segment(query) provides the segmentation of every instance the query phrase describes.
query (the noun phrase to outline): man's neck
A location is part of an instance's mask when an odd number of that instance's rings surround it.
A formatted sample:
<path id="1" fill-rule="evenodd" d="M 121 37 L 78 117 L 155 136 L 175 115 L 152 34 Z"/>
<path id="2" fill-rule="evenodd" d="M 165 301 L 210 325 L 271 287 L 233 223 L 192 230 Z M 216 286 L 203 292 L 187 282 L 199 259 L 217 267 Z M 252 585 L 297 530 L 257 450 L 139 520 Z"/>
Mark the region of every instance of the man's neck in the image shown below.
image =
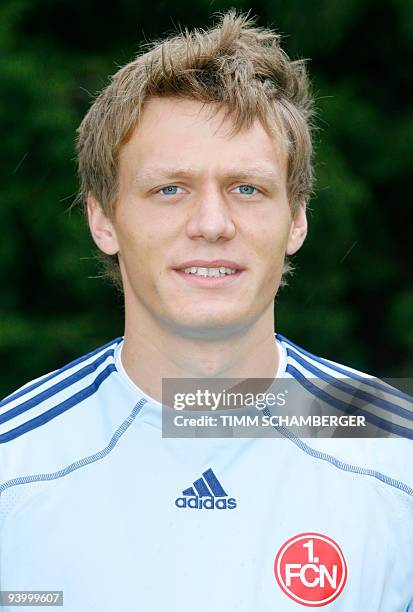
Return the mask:
<path id="1" fill-rule="evenodd" d="M 129 377 L 143 392 L 158 401 L 162 402 L 162 378 L 275 378 L 279 363 L 279 356 L 274 336 L 273 311 L 271 310 L 241 333 L 217 340 L 201 340 L 174 334 L 168 329 L 154 321 L 145 320 L 143 325 L 126 317 L 124 344 L 122 348 L 122 364 Z"/>

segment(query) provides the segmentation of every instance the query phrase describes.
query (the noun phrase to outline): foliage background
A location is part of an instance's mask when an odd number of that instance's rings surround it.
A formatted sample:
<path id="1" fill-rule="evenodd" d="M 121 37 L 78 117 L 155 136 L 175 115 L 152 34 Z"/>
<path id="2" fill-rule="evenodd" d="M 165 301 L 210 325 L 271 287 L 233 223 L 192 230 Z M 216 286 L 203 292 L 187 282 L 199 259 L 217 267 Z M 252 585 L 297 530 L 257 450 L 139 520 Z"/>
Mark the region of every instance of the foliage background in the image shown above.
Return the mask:
<path id="1" fill-rule="evenodd" d="M 410 168 L 412 164 L 413 110 L 409 93 L 413 88 L 413 4 L 411 0 L 264 0 L 251 1 L 158 0 L 148 3 L 126 0 L 110 3 L 86 0 L 3 0 L 0 7 L 0 43 L 4 57 L 0 69 L 2 101 L 0 109 L 2 180 L 0 194 L 0 324 L 0 398 L 27 381 L 57 367 L 123 333 L 123 302 L 110 285 L 101 282 L 93 256 L 94 247 L 81 214 L 66 212 L 77 190 L 74 144 L 75 130 L 91 101 L 92 95 L 107 84 L 109 76 L 135 55 L 141 41 L 172 31 L 176 25 L 204 27 L 210 24 L 214 13 L 232 7 L 257 15 L 259 24 L 273 27 L 284 35 L 284 47 L 293 58 L 307 57 L 317 99 L 319 129 L 316 145 L 317 194 L 312 201 L 309 238 L 295 260 L 297 270 L 289 285 L 277 298 L 276 330 L 314 352 L 380 376 L 411 376 L 413 361 L 413 308 L 411 240 L 412 220 Z"/>

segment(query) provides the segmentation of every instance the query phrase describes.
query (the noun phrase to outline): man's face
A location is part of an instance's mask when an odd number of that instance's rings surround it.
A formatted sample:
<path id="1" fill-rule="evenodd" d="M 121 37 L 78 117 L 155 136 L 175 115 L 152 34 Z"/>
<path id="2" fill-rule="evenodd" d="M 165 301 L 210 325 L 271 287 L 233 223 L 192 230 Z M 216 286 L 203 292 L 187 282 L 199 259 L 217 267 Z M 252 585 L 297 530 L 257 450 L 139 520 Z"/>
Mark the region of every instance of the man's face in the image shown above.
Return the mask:
<path id="1" fill-rule="evenodd" d="M 230 136 L 231 123 L 223 122 L 223 111 L 211 119 L 210 109 L 198 102 L 171 98 L 156 98 L 147 102 L 139 125 L 121 151 L 119 161 L 119 196 L 113 221 L 104 241 L 94 238 L 106 253 L 118 253 L 124 288 L 126 310 L 139 316 L 143 311 L 176 333 L 196 338 L 222 337 L 249 327 L 273 308 L 273 300 L 279 286 L 286 252 L 290 254 L 298 250 L 305 237 L 305 209 L 303 205 L 293 221 L 286 191 L 287 168 L 286 155 L 257 120 L 252 127 Z M 94 214 L 89 206 L 90 227 L 94 234 Z M 222 275 L 220 268 L 236 273 Z"/>

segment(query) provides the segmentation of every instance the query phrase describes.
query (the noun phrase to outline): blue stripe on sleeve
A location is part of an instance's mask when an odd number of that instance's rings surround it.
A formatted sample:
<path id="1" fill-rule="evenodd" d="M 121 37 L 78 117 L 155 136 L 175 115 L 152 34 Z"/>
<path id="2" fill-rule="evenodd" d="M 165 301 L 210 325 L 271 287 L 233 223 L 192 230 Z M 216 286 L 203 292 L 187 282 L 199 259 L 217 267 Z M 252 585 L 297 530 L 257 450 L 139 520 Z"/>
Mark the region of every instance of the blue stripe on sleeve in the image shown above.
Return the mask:
<path id="1" fill-rule="evenodd" d="M 366 420 L 384 430 L 405 438 L 413 439 L 413 430 L 390 422 L 362 409 L 358 408 L 354 409 L 354 407 L 343 401 L 330 395 L 316 386 L 300 372 L 289 363 L 287 366 L 287 371 L 307 389 L 310 393 L 339 410 L 343 412 L 349 412 L 349 408 L 352 408 L 351 413 L 358 415 L 365 416 Z"/>
<path id="2" fill-rule="evenodd" d="M 72 361 L 61 368 L 43 377 L 31 384 L 13 393 L 0 401 L 0 407 L 1 407 L 23 396 L 46 382 L 47 382 L 60 374 L 75 366 L 80 364 L 105 349 L 113 345 L 117 346 L 123 339 L 123 337 L 119 337 L 104 345 Z"/>
<path id="3" fill-rule="evenodd" d="M 344 392 L 378 406 L 381 408 L 408 420 L 413 420 L 413 412 L 398 405 L 368 393 L 361 389 L 357 389 L 339 379 L 334 377 L 310 363 L 293 350 L 287 347 L 287 354 L 313 374 L 318 378 L 330 383 L 331 385 Z M 364 383 L 366 379 L 361 379 L 360 382 Z M 386 389 L 386 393 L 388 393 L 389 389 Z M 348 374 L 346 378 L 350 378 Z"/>
<path id="4" fill-rule="evenodd" d="M 377 379 L 365 377 L 358 373 L 349 370 L 339 365 L 332 363 L 326 359 L 315 355 L 304 349 L 280 334 L 276 332 L 276 337 L 287 346 L 291 346 L 304 355 L 305 355 L 322 365 L 353 379 L 361 381 L 367 385 L 383 391 L 405 400 L 409 402 L 413 402 L 413 400 L 411 396 L 395 388 L 389 387 L 377 381 Z"/>
<path id="5" fill-rule="evenodd" d="M 95 379 L 91 384 L 64 401 L 36 417 L 13 429 L 5 433 L 0 435 L 0 443 L 4 443 L 16 438 L 27 432 L 32 430 L 48 422 L 62 413 L 78 404 L 95 393 L 104 381 L 116 368 L 114 364 L 109 364 Z"/>

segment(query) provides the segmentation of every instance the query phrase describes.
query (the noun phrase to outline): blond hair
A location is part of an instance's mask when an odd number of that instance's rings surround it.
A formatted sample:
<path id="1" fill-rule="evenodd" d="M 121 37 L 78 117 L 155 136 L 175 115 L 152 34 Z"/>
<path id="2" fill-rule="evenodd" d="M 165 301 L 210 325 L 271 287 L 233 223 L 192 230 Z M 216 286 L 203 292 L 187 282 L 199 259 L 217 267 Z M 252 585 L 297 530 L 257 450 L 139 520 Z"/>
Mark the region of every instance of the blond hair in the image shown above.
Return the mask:
<path id="1" fill-rule="evenodd" d="M 128 139 L 138 124 L 145 102 L 152 97 L 173 96 L 200 101 L 226 111 L 226 116 L 230 116 L 236 131 L 251 124 L 257 117 L 269 132 L 278 136 L 285 145 L 288 157 L 287 191 L 293 215 L 301 202 L 307 202 L 311 194 L 313 180 L 311 131 L 314 106 L 304 60 L 291 61 L 280 45 L 280 35 L 269 29 L 257 27 L 251 18 L 231 10 L 220 17 L 217 26 L 207 30 L 184 31 L 159 41 L 151 43 L 132 61 L 118 70 L 110 79 L 110 83 L 99 93 L 77 130 L 76 146 L 80 187 L 75 203 L 81 202 L 86 206 L 88 193 L 92 193 L 107 216 L 113 218 L 118 192 L 118 157 L 121 147 Z M 121 279 L 117 256 L 100 254 L 99 259 L 103 262 L 105 274 L 121 288 Z M 283 276 L 293 269 L 287 260 Z"/>

